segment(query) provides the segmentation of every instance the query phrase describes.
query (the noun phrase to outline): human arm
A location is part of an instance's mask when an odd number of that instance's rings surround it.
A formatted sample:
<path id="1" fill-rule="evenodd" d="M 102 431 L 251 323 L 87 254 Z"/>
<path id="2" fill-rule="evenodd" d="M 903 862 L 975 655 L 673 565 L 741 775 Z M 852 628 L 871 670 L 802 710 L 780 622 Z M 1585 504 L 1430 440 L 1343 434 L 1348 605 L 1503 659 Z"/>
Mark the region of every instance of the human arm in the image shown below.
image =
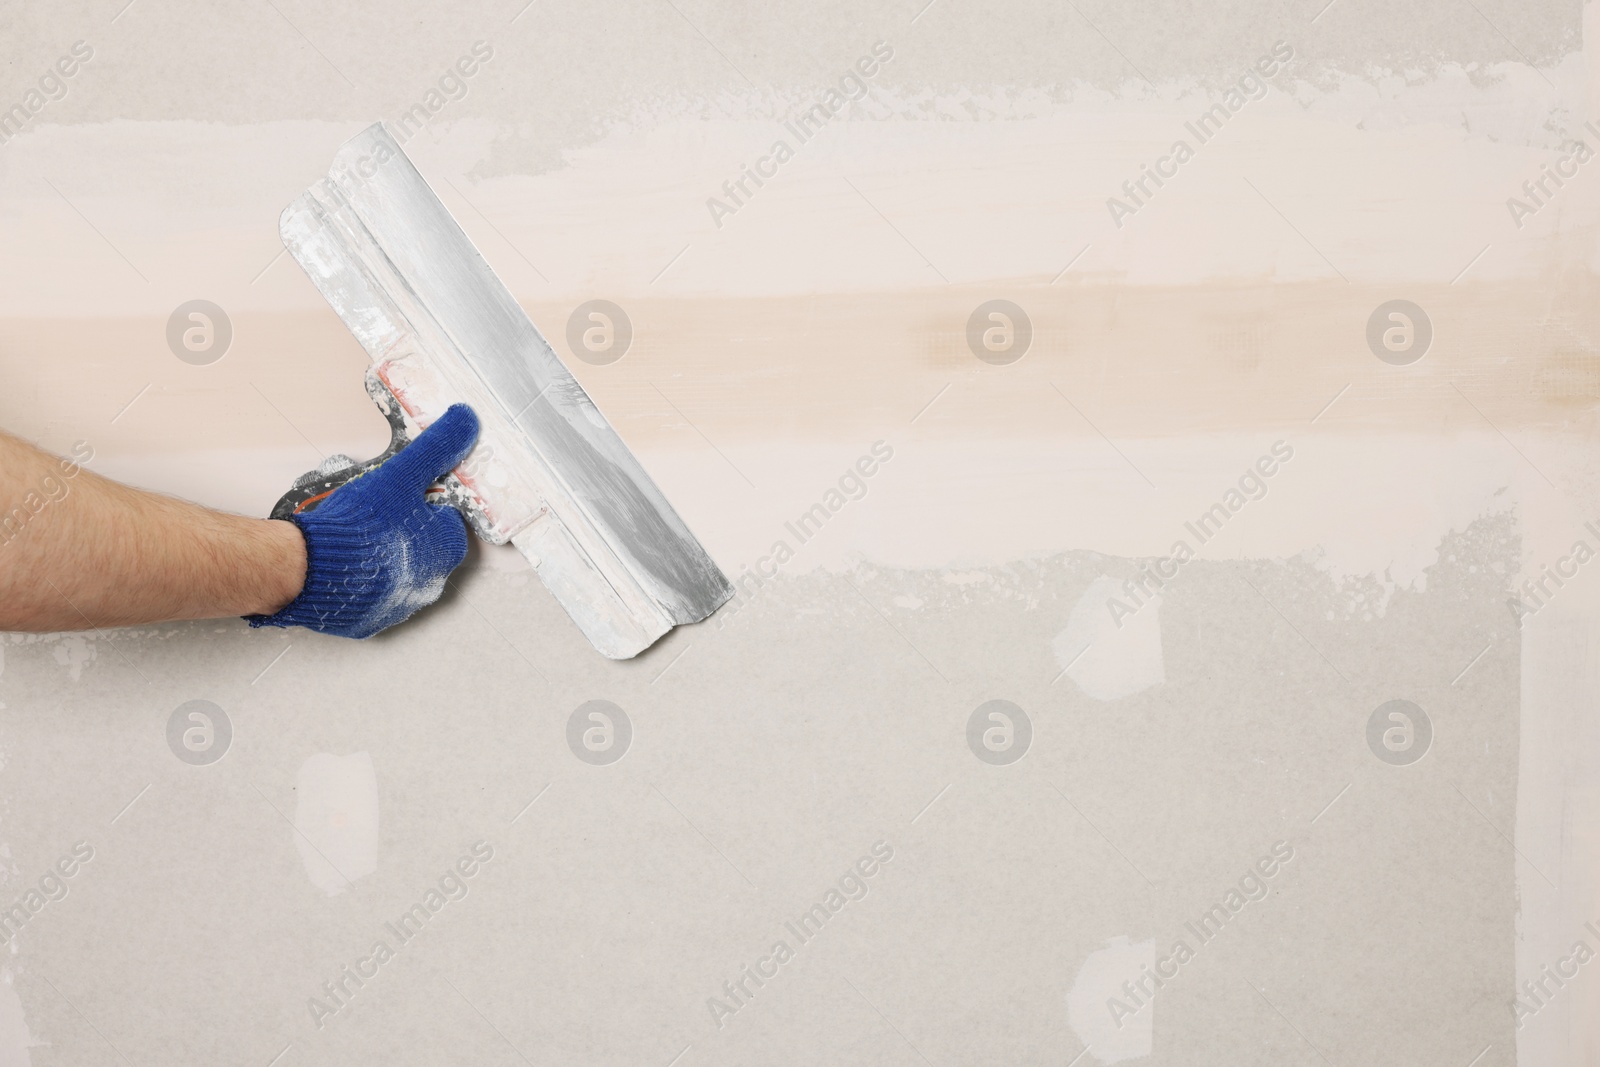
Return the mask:
<path id="1" fill-rule="evenodd" d="M 0 433 L 0 503 L 17 502 L 0 515 L 0 630 L 54 631 L 245 614 L 253 626 L 300 626 L 342 636 L 369 637 L 438 599 L 450 572 L 464 560 L 468 544 L 465 523 L 455 509 L 426 502 L 427 487 L 462 461 L 476 439 L 479 422 L 469 407 L 457 404 L 397 454 L 288 521 L 245 518 L 113 482 Z"/>
<path id="2" fill-rule="evenodd" d="M 114 482 L 0 431 L 0 579 L 0 630 L 48 632 L 278 611 L 298 595 L 305 575 L 305 539 L 292 523 L 234 515 Z"/>

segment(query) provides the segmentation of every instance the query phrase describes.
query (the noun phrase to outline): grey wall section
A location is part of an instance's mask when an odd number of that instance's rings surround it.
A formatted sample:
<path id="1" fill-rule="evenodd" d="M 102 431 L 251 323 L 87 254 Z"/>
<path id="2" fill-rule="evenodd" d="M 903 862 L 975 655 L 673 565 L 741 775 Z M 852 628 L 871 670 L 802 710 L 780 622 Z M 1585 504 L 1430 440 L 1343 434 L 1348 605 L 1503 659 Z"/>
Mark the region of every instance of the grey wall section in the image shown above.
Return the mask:
<path id="1" fill-rule="evenodd" d="M 107 636 L 78 668 L 59 639 L 5 645 L 7 903 L 80 840 L 95 854 L 21 930 L 14 982 L 40 1046 L 35 1063 L 165 1062 L 302 1063 L 667 1063 L 688 1046 L 684 1062 L 1065 1063 L 1082 1049 L 1065 1007 L 1085 960 L 1115 938 L 1189 943 L 1195 955 L 1155 997 L 1153 1065 L 1378 1061 L 1511 1063 L 1516 858 L 1506 838 L 1516 789 L 1519 648 L 1498 578 L 1521 551 L 1511 518 L 1481 520 L 1443 545 L 1424 592 L 1397 592 L 1380 618 L 1307 561 L 1193 563 L 1166 589 L 1160 611 L 1166 682 L 1118 702 L 1092 701 L 1058 674 L 1050 646 L 1092 580 L 1134 574 L 1139 562 L 1078 553 L 973 572 L 958 586 L 943 572 L 875 570 L 778 578 L 726 624 L 680 631 L 635 664 L 600 661 L 528 578 L 476 564 L 430 617 L 355 649 L 335 639 L 198 624 Z M 311 878 L 302 767 L 312 755 L 369 752 L 378 787 L 377 865 L 330 895 Z M 1427 755 L 1406 767 L 1380 761 L 1365 738 L 1369 712 L 1394 697 L 1416 702 L 1434 724 Z M 227 754 L 207 767 L 182 763 L 167 746 L 168 716 L 190 699 L 214 701 L 234 727 Z M 979 761 L 965 736 L 970 712 L 995 698 L 1013 701 L 1034 724 L 1027 754 L 1006 766 Z M 567 740 L 569 716 L 595 698 L 614 702 L 633 724 L 625 756 L 606 766 L 581 761 Z M 1277 845 L 1294 851 L 1253 899 L 1204 943 L 1189 928 Z M 388 928 L 483 840 L 494 853 L 405 943 Z M 893 854 L 804 942 L 788 927 L 879 845 Z M 794 954 L 740 1003 L 723 990 L 782 940 Z M 394 958 L 365 965 L 381 940 Z M 714 1022 L 709 997 L 734 1008 Z M 344 981 L 342 1005 L 322 985 Z M 372 971 L 359 986 L 340 969 Z"/>
<path id="2" fill-rule="evenodd" d="M 1189 563 L 1158 608 L 1164 682 L 1113 702 L 1090 698 L 1052 649 L 1091 583 L 1135 575 L 1140 560 L 1072 552 L 982 569 L 785 573 L 745 604 L 625 665 L 601 660 L 532 579 L 480 550 L 440 606 L 366 645 L 222 622 L 0 642 L 0 911 L 21 900 L 26 918 L 0 958 L 0 1046 L 40 1064 L 426 1064 L 1071 1063 L 1120 991 L 1083 977 L 1091 961 L 1120 945 L 1161 956 L 1280 842 L 1294 855 L 1127 1025 L 1153 1025 L 1147 1064 L 1512 1064 L 1518 903 L 1571 944 L 1588 915 L 1584 783 L 1549 785 L 1550 847 L 1516 853 L 1521 645 L 1504 597 L 1523 563 L 1515 520 L 1502 514 L 1447 536 L 1423 585 L 1383 599 L 1377 582 L 1341 586 L 1311 558 Z M 271 419 L 298 366 L 277 351 L 328 340 L 238 314 L 237 379 L 165 379 L 164 290 L 135 273 L 160 244 L 128 222 L 171 207 L 135 182 L 180 187 L 195 149 L 143 149 L 155 121 L 252 127 L 246 159 L 299 135 L 272 122 L 396 120 L 481 39 L 495 54 L 436 120 L 491 131 L 458 162 L 474 175 L 551 173 L 618 121 L 787 116 L 882 39 L 896 49 L 861 116 L 977 125 L 991 89 L 1061 100 L 1220 90 L 1278 38 L 1296 47 L 1296 77 L 1323 86 L 1393 70 L 1424 83 L 1459 64 L 1484 86 L 1526 60 L 1566 86 L 1574 114 L 1581 5 L 1503 0 L 1262 4 L 907 3 L 739 9 L 692 0 L 585 5 L 559 0 L 342 10 L 301 0 L 219 3 L 5 4 L 4 107 L 81 38 L 96 56 L 29 127 L 41 137 L 106 133 L 59 149 L 80 181 L 29 166 L 25 143 L 0 145 L 11 219 L 60 218 L 40 235 L 38 294 L 108 264 L 160 314 L 96 332 L 47 325 L 6 334 L 15 419 L 36 410 L 95 439 L 136 392 L 149 426 L 179 426 L 184 463 L 220 462 L 201 413 Z M 1337 300 L 1265 282 L 1245 299 L 1200 289 L 1194 305 L 1139 301 L 1110 273 L 1104 302 L 1040 301 L 1038 347 L 1078 376 L 1119 386 L 1083 409 L 1108 435 L 1020 403 L 1043 377 L 920 422 L 977 451 L 905 514 L 953 515 L 994 447 L 1045 447 L 1063 424 L 1085 444 L 1060 473 L 1075 485 L 1140 435 L 1322 417 L 1378 452 L 1350 459 L 1321 497 L 1368 491 L 1348 470 L 1409 460 L 1386 430 L 1434 434 L 1476 464 L 1472 433 L 1578 487 L 1593 391 L 1589 277 L 1581 182 L 1556 203 L 1580 220 L 1520 275 L 1501 201 L 1543 161 L 1506 152 L 1504 188 L 1474 185 L 1447 268 L 1403 255 L 1439 228 L 1358 238 L 1348 255 L 1398 258 L 1404 279 L 1525 278 L 1537 300 L 1464 281 L 1459 300 L 1397 292 L 1435 307 L 1440 341 L 1413 378 L 1372 379 L 1361 330 L 1378 294 L 1326 273 Z M 878 389 L 862 371 L 895 354 L 818 329 L 840 362 L 790 360 L 770 334 L 799 317 L 698 322 L 689 302 L 657 328 L 716 357 L 656 364 L 717 402 L 725 375 L 796 382 L 792 394 L 743 400 L 758 444 L 803 444 L 803 413 L 857 404 L 846 428 L 906 419 L 967 365 L 968 287 L 935 313 L 875 296 L 812 304 L 819 318 L 907 318 L 903 333 L 941 377 Z M 1249 276 L 1279 280 L 1283 263 L 1348 264 L 1327 241 L 1365 203 L 1402 217 L 1446 185 L 1345 198 L 1248 188 L 1217 161 L 1266 230 L 1216 235 L 1281 243 Z M 216 216 L 257 223 L 260 246 L 196 240 L 200 270 L 271 283 L 271 221 L 327 162 L 302 142 L 282 152 L 281 197 L 257 179 Z M 932 285 L 900 215 L 861 196 L 869 240 L 837 247 L 899 287 Z M 1006 766 L 980 760 L 967 735 L 975 708 L 1010 700 L 1033 725 L 1027 754 Z M 1370 716 L 1389 700 L 1412 701 L 1433 726 L 1425 756 L 1398 766 L 1369 743 Z M 805 943 L 787 928 L 866 857 L 874 871 Z M 1557 137 L 1564 119 L 1543 99 L 1501 105 L 1509 140 Z M 999 166 L 990 200 L 896 198 L 930 215 L 1004 207 Z M 1208 364 L 1223 390 L 1146 359 L 1140 346 Z M 701 448 L 651 397 L 632 422 Z M 1117 481 L 1071 507 L 1143 514 Z M 1068 495 L 1011 471 L 1001 489 L 1026 503 Z M 1537 1021 L 1556 1044 L 1563 1013 L 1593 1014 L 1574 989 Z M 745 977 L 782 939 L 794 955 L 761 985 Z M 1063 230 L 1042 294 L 1060 269 L 1092 236 Z M 1170 225 L 1229 210 L 1228 195 L 1187 205 Z M 427 926 L 404 941 L 388 927 L 420 901 Z M 1427 118 L 1451 145 L 1465 100 Z M 777 273 L 788 250 L 775 241 L 748 271 Z M 1167 308 L 1190 332 L 1142 333 Z M 730 494 L 702 535 L 749 506 Z M 638 285 L 684 246 L 675 233 Z M 716 362 L 749 346 L 768 360 Z M 212 225 L 197 208 L 178 236 Z M 1067 330 L 1074 317 L 1117 334 Z"/>

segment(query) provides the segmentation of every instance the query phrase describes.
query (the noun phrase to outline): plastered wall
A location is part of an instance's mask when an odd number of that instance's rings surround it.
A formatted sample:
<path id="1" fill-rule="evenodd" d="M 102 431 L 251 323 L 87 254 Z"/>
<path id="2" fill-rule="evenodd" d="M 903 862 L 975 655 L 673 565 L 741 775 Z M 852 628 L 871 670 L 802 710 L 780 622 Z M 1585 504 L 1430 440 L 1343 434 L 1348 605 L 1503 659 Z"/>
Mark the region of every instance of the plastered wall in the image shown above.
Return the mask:
<path id="1" fill-rule="evenodd" d="M 365 357 L 280 245 L 275 220 L 350 135 L 381 118 L 741 592 L 719 615 L 623 665 L 595 656 L 514 552 L 479 546 L 443 601 L 402 629 L 363 644 L 224 621 L 0 642 L 0 905 L 21 904 L 0 960 L 0 1063 L 961 1063 L 1589 1063 L 1600 1048 L 1591 654 L 1600 522 L 1593 457 L 1595 160 L 1591 8 L 1576 3 L 1010 4 L 794 5 L 479 3 L 350 10 L 293 3 L 109 3 L 8 7 L 0 105 L 22 107 L 0 146 L 0 424 L 122 480 L 253 515 L 329 453 L 375 454 L 387 431 L 359 385 Z M 583 346 L 594 300 L 620 329 Z M 212 333 L 183 340 L 198 300 Z"/>

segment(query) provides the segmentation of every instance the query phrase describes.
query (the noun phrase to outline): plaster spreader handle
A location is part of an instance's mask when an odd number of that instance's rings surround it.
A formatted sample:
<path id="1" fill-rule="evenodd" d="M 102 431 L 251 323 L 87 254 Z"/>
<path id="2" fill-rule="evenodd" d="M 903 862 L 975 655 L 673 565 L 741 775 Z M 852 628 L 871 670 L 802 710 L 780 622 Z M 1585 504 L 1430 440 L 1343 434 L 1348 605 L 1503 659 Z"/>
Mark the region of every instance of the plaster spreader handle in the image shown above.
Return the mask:
<path id="1" fill-rule="evenodd" d="M 296 515 L 314 510 L 323 500 L 341 486 L 370 472 L 392 457 L 412 440 L 401 405 L 373 368 L 369 368 L 365 377 L 367 391 L 389 423 L 391 438 L 389 445 L 380 455 L 365 461 L 358 461 L 342 454 L 330 455 L 319 467 L 296 478 L 291 488 L 276 502 L 269 515 L 271 519 L 290 520 Z M 480 535 L 486 519 L 475 496 L 451 473 L 427 490 L 429 501 L 455 507 Z"/>

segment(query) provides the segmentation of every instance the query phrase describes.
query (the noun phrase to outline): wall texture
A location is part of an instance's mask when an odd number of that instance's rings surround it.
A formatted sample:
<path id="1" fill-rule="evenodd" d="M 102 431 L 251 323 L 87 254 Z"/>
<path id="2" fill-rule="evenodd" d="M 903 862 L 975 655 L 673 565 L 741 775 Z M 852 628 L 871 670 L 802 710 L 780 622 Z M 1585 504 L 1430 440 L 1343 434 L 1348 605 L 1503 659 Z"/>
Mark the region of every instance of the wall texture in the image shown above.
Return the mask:
<path id="1" fill-rule="evenodd" d="M 359 386 L 365 357 L 277 241 L 276 216 L 365 124 L 383 120 L 741 591 L 719 615 L 620 665 L 594 655 L 514 551 L 479 546 L 443 601 L 401 629 L 363 644 L 221 622 L 0 640 L 0 910 L 0 1064 L 735 1063 L 1590 1063 L 1600 1051 L 1600 869 L 1592 703 L 1600 530 L 1594 280 L 1600 114 L 1592 105 L 1589 6 L 1485 0 L 1165 4 L 784 4 L 756 9 L 686 1 L 405 4 L 349 12 L 296 0 L 107 2 L 0 6 L 7 35 L 0 113 L 0 424 L 123 480 L 254 515 L 330 452 L 376 453 L 386 429 Z M 615 361 L 579 359 L 570 326 L 598 298 L 620 306 L 632 338 Z M 184 350 L 169 322 L 191 300 L 215 304 L 228 339 Z"/>

